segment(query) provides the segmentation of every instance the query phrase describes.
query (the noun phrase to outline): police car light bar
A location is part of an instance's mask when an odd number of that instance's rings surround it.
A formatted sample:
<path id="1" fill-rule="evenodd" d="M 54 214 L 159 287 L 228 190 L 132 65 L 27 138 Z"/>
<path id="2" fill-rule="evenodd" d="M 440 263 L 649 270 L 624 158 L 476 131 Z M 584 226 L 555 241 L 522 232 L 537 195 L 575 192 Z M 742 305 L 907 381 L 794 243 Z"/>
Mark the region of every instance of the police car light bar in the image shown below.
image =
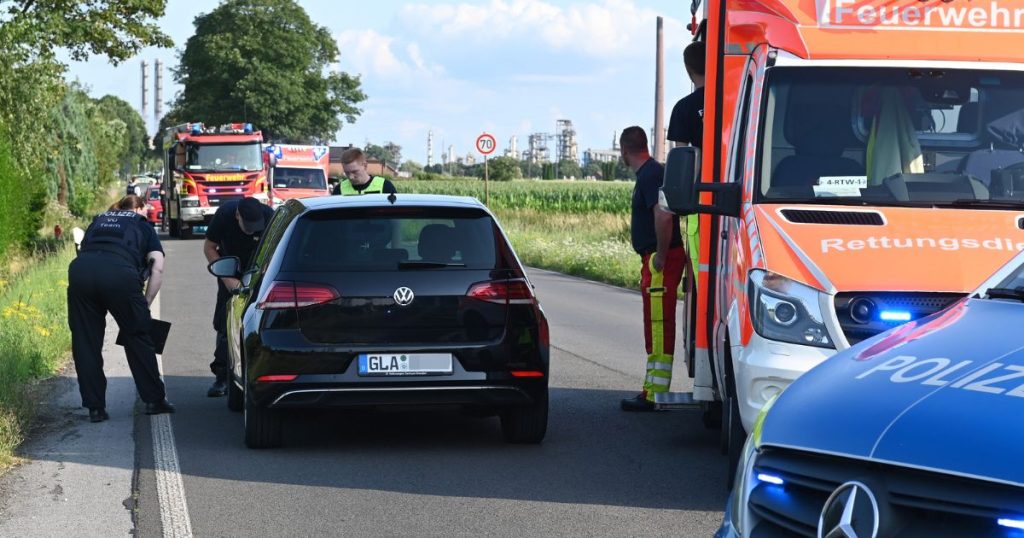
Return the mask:
<path id="1" fill-rule="evenodd" d="M 758 473 L 757 478 L 759 481 L 768 483 L 776 485 L 784 485 L 785 481 L 781 478 L 776 476 L 764 473 Z"/>
<path id="2" fill-rule="evenodd" d="M 1000 518 L 996 522 L 1001 526 L 1011 528 L 1024 530 L 1024 520 L 1018 519 Z"/>
<path id="3" fill-rule="evenodd" d="M 880 311 L 880 319 L 884 321 L 902 321 L 900 322 L 910 321 L 912 317 L 910 312 L 904 311 L 886 310 Z"/>

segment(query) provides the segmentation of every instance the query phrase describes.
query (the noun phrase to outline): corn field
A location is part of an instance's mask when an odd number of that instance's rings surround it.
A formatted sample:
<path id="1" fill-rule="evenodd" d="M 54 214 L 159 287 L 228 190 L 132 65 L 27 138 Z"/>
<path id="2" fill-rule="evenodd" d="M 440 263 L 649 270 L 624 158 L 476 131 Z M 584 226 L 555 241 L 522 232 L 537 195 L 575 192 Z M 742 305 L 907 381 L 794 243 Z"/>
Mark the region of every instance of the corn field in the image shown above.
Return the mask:
<path id="1" fill-rule="evenodd" d="M 490 182 L 487 204 L 492 210 L 521 209 L 555 213 L 579 214 L 598 213 L 629 214 L 630 202 L 633 182 L 562 181 L 552 180 L 544 181 L 520 180 L 507 182 Z M 474 179 L 453 179 L 434 181 L 401 181 L 396 185 L 400 192 L 427 194 L 440 194 L 477 197 L 481 202 L 485 200 L 484 181 Z"/>

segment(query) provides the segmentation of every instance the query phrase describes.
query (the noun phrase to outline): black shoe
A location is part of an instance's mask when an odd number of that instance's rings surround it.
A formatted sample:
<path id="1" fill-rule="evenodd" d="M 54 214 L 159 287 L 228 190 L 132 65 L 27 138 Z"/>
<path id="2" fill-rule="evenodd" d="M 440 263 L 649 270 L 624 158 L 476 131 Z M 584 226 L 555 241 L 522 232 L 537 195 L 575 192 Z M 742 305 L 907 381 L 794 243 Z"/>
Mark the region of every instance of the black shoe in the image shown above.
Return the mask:
<path id="1" fill-rule="evenodd" d="M 622 411 L 639 412 L 656 411 L 654 403 L 646 399 L 645 395 L 642 393 L 634 397 L 621 400 L 621 407 Z"/>
<path id="2" fill-rule="evenodd" d="M 89 410 L 89 416 L 90 422 L 96 423 L 104 421 L 109 419 L 109 415 L 107 413 L 104 408 L 95 408 Z"/>
<path id="3" fill-rule="evenodd" d="M 145 404 L 145 414 L 150 415 L 169 413 L 174 413 L 176 408 L 165 399 L 159 402 Z"/>
<path id="4" fill-rule="evenodd" d="M 222 397 L 226 395 L 227 387 L 227 381 L 218 379 L 212 385 L 209 389 L 207 393 L 207 397 Z"/>

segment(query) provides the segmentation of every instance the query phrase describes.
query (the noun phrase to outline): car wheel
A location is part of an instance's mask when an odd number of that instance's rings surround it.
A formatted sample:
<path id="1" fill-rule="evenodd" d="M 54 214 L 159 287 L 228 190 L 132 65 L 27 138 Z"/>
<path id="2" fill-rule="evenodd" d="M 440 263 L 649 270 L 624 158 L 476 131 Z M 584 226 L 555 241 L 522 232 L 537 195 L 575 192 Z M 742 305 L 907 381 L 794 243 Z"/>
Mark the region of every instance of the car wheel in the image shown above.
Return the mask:
<path id="1" fill-rule="evenodd" d="M 501 424 L 503 436 L 506 442 L 518 444 L 537 444 L 541 442 L 546 434 L 548 415 L 548 391 L 546 387 L 542 392 L 538 394 L 534 402 L 526 406 L 514 407 L 504 410 L 500 415 Z"/>
<path id="2" fill-rule="evenodd" d="M 243 411 L 245 443 L 247 447 L 256 449 L 277 447 L 281 445 L 281 418 L 279 413 L 275 410 L 258 407 L 248 395 L 244 395 L 244 407 Z"/>
<path id="3" fill-rule="evenodd" d="M 732 487 L 743 445 L 746 439 L 746 433 L 743 427 L 738 404 L 738 397 L 735 385 L 731 355 L 727 350 L 724 358 L 725 366 L 725 400 L 722 404 L 722 418 L 721 445 L 722 453 L 728 456 L 728 468 L 726 485 L 727 489 Z M 727 341 L 725 349 L 729 349 Z"/>

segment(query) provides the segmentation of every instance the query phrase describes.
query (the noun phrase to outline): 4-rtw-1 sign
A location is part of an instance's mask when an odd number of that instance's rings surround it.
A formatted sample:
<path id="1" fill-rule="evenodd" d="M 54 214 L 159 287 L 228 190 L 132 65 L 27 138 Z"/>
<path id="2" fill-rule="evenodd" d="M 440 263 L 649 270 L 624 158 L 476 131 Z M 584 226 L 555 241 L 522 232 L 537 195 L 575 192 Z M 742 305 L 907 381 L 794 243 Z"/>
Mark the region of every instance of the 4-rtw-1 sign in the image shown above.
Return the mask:
<path id="1" fill-rule="evenodd" d="M 496 147 L 496 142 L 495 137 L 487 133 L 482 133 L 476 140 L 476 148 L 482 155 L 489 155 L 495 151 Z"/>

